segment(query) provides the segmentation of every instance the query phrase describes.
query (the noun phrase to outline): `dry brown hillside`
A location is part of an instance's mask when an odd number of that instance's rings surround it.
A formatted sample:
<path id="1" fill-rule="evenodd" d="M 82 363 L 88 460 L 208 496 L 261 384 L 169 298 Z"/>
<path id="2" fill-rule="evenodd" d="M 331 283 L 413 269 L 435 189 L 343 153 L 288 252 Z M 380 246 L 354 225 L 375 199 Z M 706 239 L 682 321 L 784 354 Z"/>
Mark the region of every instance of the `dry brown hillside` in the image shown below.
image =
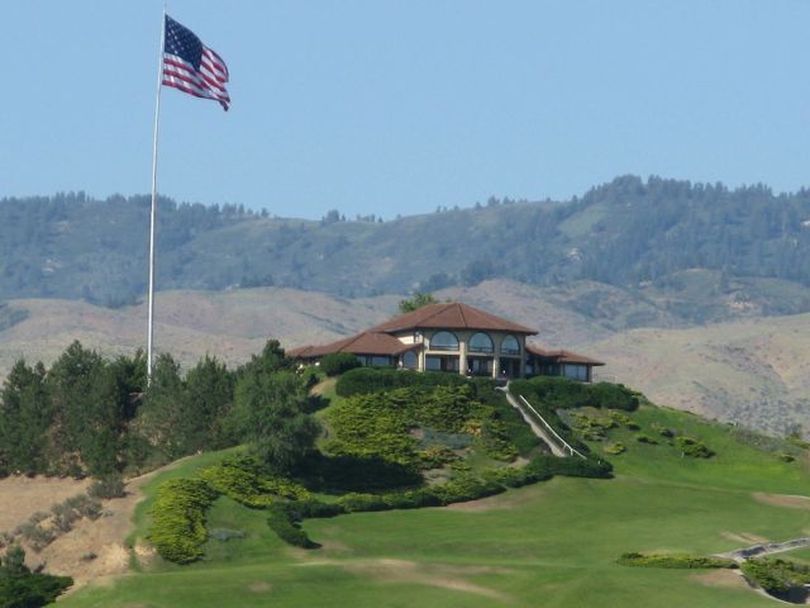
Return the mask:
<path id="1" fill-rule="evenodd" d="M 610 363 L 601 374 L 606 378 L 620 380 L 640 390 L 656 402 L 696 412 L 725 421 L 735 422 L 773 432 L 784 432 L 793 423 L 798 423 L 810 432 L 810 314 L 804 314 L 724 323 L 685 329 L 643 329 L 627 331 L 589 346 L 588 352 Z"/>
<path id="2" fill-rule="evenodd" d="M 768 317 L 690 328 L 649 328 L 615 332 L 616 317 L 631 306 L 624 291 L 599 287 L 598 298 L 586 283 L 573 292 L 562 288 L 541 288 L 495 279 L 471 288 L 451 288 L 435 293 L 438 300 L 457 299 L 538 329 L 537 340 L 548 347 L 571 347 L 609 362 L 600 372 L 604 378 L 622 381 L 645 392 L 654 401 L 771 431 L 784 431 L 792 421 L 800 423 L 810 432 L 810 315 Z M 324 294 L 283 288 L 260 288 L 220 292 L 174 291 L 158 293 L 156 312 L 156 339 L 159 350 L 170 352 L 186 367 L 208 352 L 235 366 L 259 351 L 269 337 L 278 338 L 285 347 L 328 341 L 375 324 L 396 313 L 399 296 L 391 295 L 359 299 L 343 299 Z M 108 355 L 132 352 L 144 344 L 146 311 L 143 305 L 113 310 L 66 300 L 15 300 L 9 306 L 28 311 L 29 317 L 0 333 L 0 377 L 19 356 L 49 363 L 75 339 Z M 584 294 L 596 303 L 589 306 L 590 316 L 576 312 Z M 661 326 L 675 323 L 660 314 L 655 321 Z M 636 301 L 634 311 L 652 315 L 654 311 L 641 309 Z"/>
<path id="3" fill-rule="evenodd" d="M 260 351 L 266 340 L 273 336 L 287 346 L 332 339 L 386 318 L 395 310 L 399 298 L 388 296 L 371 299 L 347 300 L 321 294 L 281 288 L 261 288 L 226 292 L 178 291 L 160 292 L 156 298 L 155 333 L 158 350 L 172 353 L 183 365 L 192 364 L 207 352 L 232 364 L 238 364 Z M 142 305 L 112 310 L 77 301 L 55 300 L 16 300 L 9 303 L 12 307 L 28 311 L 29 317 L 0 333 L 0 369 L 7 370 L 16 358 L 23 356 L 28 360 L 42 360 L 49 363 L 75 339 L 106 354 L 129 353 L 145 345 L 146 307 Z"/>
<path id="4" fill-rule="evenodd" d="M 207 352 L 232 364 L 241 363 L 260 350 L 268 338 L 277 338 L 286 348 L 328 341 L 362 330 L 395 314 L 402 296 L 388 295 L 371 298 L 349 299 L 285 288 L 257 288 L 227 291 L 164 291 L 156 295 L 156 343 L 159 350 L 170 352 L 184 365 L 192 364 Z M 9 301 L 11 307 L 29 312 L 27 318 L 0 333 L 0 376 L 18 357 L 50 363 L 75 339 L 106 354 L 130 353 L 145 344 L 146 308 L 144 304 L 112 310 L 78 301 L 37 299 Z M 440 299 L 459 299 L 540 329 L 540 340 L 551 346 L 566 344 L 574 345 L 608 337 L 610 331 L 559 304 L 549 303 L 537 289 L 508 281 L 487 281 L 474 288 L 442 290 L 435 295 Z"/>

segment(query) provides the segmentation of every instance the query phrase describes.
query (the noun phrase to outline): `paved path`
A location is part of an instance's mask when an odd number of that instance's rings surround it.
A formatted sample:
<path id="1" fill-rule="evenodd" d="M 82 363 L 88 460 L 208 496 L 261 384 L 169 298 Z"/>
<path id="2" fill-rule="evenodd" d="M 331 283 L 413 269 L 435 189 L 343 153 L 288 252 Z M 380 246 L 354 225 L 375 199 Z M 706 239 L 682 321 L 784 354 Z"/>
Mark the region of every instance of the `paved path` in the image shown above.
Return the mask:
<path id="1" fill-rule="evenodd" d="M 792 550 L 810 546 L 810 537 L 801 537 L 778 543 L 763 543 L 728 552 L 717 554 L 719 556 L 733 559 L 737 561 L 743 561 L 750 558 L 763 556 Z"/>

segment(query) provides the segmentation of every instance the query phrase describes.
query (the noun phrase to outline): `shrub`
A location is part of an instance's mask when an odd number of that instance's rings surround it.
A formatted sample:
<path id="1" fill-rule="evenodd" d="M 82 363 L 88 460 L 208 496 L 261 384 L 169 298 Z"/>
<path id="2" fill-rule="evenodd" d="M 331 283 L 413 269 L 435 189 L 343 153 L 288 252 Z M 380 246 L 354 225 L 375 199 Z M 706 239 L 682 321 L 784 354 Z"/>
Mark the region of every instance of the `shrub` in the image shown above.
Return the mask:
<path id="1" fill-rule="evenodd" d="M 481 498 L 501 493 L 505 490 L 504 486 L 493 480 L 481 479 L 470 476 L 462 475 L 443 484 L 434 486 L 429 489 L 441 502 L 444 505 L 460 502 L 464 502 Z"/>
<path id="2" fill-rule="evenodd" d="M 341 352 L 327 355 L 322 358 L 320 362 L 320 368 L 326 375 L 331 377 L 339 375 L 350 370 L 361 366 L 360 360 L 354 354 Z"/>
<path id="3" fill-rule="evenodd" d="M 205 513 L 218 495 L 217 491 L 202 479 L 173 479 L 163 483 L 158 488 L 156 498 L 151 510 L 152 524 L 149 535 L 149 539 L 163 558 L 176 563 L 188 563 L 199 559 L 203 554 L 202 547 L 207 537 L 205 526 Z"/>
<path id="4" fill-rule="evenodd" d="M 640 430 L 640 426 L 631 418 L 628 415 L 618 411 L 611 411 L 609 414 L 610 418 L 614 421 L 619 425 L 621 425 L 630 430 Z"/>
<path id="5" fill-rule="evenodd" d="M 618 422 L 613 417 L 603 418 L 598 418 L 579 412 L 573 412 L 570 415 L 574 429 L 580 433 L 585 440 L 592 441 L 601 441 L 605 439 L 609 430 L 618 427 Z"/>
<path id="6" fill-rule="evenodd" d="M 280 497 L 292 499 L 304 499 L 309 497 L 309 493 L 303 486 L 283 477 L 270 475 L 264 471 L 255 459 L 243 457 L 227 458 L 220 463 L 204 469 L 199 473 L 199 478 L 204 480 L 215 490 L 250 508 L 265 508 Z"/>
<path id="7" fill-rule="evenodd" d="M 551 456 L 545 455 L 538 457 L 538 461 L 545 460 L 552 473 L 570 477 L 602 478 L 603 479 L 611 478 L 613 467 L 609 462 L 592 457 L 584 459 L 579 457 L 559 458 Z"/>
<path id="8" fill-rule="evenodd" d="M 423 468 L 430 469 L 440 468 L 446 464 L 459 460 L 460 456 L 448 448 L 443 446 L 433 445 L 419 452 L 420 463 Z"/>
<path id="9" fill-rule="evenodd" d="M 269 515 L 267 521 L 269 526 L 281 539 L 289 544 L 306 549 L 312 549 L 320 547 L 320 545 L 310 540 L 306 532 L 301 529 L 299 523 L 293 520 L 291 513 L 287 509 L 285 504 L 278 503 L 271 506 L 268 511 Z"/>
<path id="10" fill-rule="evenodd" d="M 604 409 L 616 409 L 628 411 L 633 411 L 639 408 L 639 399 L 638 394 L 621 384 L 616 384 L 604 382 L 600 382 L 591 385 L 587 385 L 587 392 L 592 406 Z"/>
<path id="11" fill-rule="evenodd" d="M 635 438 L 637 442 L 653 445 L 657 444 L 657 441 L 653 439 L 649 436 L 644 434 L 638 434 Z"/>
<path id="12" fill-rule="evenodd" d="M 339 498 L 336 502 L 346 512 L 365 512 L 389 510 L 391 507 L 382 496 L 371 494 L 349 493 Z"/>
<path id="13" fill-rule="evenodd" d="M 793 588 L 810 583 L 810 566 L 777 558 L 752 558 L 742 564 L 741 569 L 745 576 L 768 592 L 777 595 L 785 594 Z"/>
<path id="14" fill-rule="evenodd" d="M 105 499 L 120 498 L 126 496 L 125 486 L 124 482 L 120 475 L 113 475 L 104 477 L 94 482 L 87 491 L 88 495 L 95 498 Z"/>
<path id="15" fill-rule="evenodd" d="M 623 443 L 619 442 L 615 442 L 606 446 L 603 448 L 604 452 L 613 455 L 618 455 L 626 451 L 626 448 Z"/>
<path id="16" fill-rule="evenodd" d="M 619 564 L 627 566 L 679 569 L 698 569 L 721 568 L 733 569 L 739 567 L 733 559 L 708 556 L 704 556 L 684 554 L 643 554 L 635 552 L 622 554 L 618 560 Z"/>
<path id="17" fill-rule="evenodd" d="M 693 438 L 685 436 L 678 436 L 675 441 L 677 446 L 681 451 L 683 455 L 695 458 L 711 458 L 715 453 L 701 442 Z"/>
<path id="18" fill-rule="evenodd" d="M 639 405 L 639 395 L 623 385 L 603 382 L 592 384 L 586 384 L 564 378 L 539 376 L 528 380 L 512 381 L 513 392 L 526 395 L 530 400 L 533 395 L 537 400 L 550 404 L 555 408 L 569 409 L 590 406 L 603 409 L 615 409 L 629 411 L 635 411 Z"/>
<path id="19" fill-rule="evenodd" d="M 308 518 L 329 518 L 346 513 L 345 507 L 337 503 L 327 503 L 312 499 L 287 503 L 286 507 L 287 511 L 295 521 L 299 521 Z"/>
<path id="20" fill-rule="evenodd" d="M 58 596 L 73 584 L 73 579 L 69 577 L 57 576 L 30 572 L 14 576 L 0 576 L 0 605 L 4 608 L 38 608 L 55 602 Z"/>
<path id="21" fill-rule="evenodd" d="M 653 422 L 651 425 L 651 429 L 655 432 L 662 436 L 667 438 L 671 438 L 675 437 L 675 431 L 671 429 L 665 427 L 657 422 Z"/>
<path id="22" fill-rule="evenodd" d="M 548 404 L 553 404 L 553 407 L 565 409 L 583 407 L 592 404 L 589 396 L 588 385 L 563 378 L 538 376 L 529 380 L 518 380 L 511 383 L 510 391 L 514 394 L 524 394 L 536 407 L 535 400 Z"/>
<path id="23" fill-rule="evenodd" d="M 467 381 L 461 375 L 437 372 L 419 372 L 386 368 L 374 368 L 362 367 L 350 370 L 342 375 L 338 380 L 336 387 L 336 392 L 339 396 L 346 397 L 354 395 L 365 394 L 398 388 L 409 387 L 454 386 L 464 385 Z"/>

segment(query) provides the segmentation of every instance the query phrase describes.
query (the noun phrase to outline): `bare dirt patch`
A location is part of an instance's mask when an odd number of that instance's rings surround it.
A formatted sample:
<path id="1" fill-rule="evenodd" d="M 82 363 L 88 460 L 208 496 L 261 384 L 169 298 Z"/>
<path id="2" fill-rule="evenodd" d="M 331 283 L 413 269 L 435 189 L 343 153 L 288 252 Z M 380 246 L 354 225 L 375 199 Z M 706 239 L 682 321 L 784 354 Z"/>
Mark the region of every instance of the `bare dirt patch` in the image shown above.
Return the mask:
<path id="1" fill-rule="evenodd" d="M 272 584 L 262 581 L 252 582 L 248 587 L 248 590 L 254 593 L 264 593 L 269 592 L 272 588 Z"/>
<path id="2" fill-rule="evenodd" d="M 310 390 L 310 394 L 314 396 L 322 396 L 326 392 L 334 388 L 337 382 L 337 378 L 328 378 L 313 386 Z"/>
<path id="3" fill-rule="evenodd" d="M 726 539 L 743 544 L 751 545 L 756 544 L 761 544 L 769 542 L 770 539 L 754 534 L 742 532 L 741 533 L 737 533 L 729 531 L 724 531 L 721 535 Z"/>
<path id="4" fill-rule="evenodd" d="M 738 572 L 732 570 L 719 569 L 699 574 L 692 575 L 690 579 L 707 586 L 727 588 L 743 588 L 747 590 L 748 586 L 744 579 Z"/>
<path id="5" fill-rule="evenodd" d="M 78 494 L 85 492 L 91 480 L 76 480 L 68 478 L 52 478 L 40 476 L 31 478 L 22 476 L 13 476 L 0 480 L 0 530 L 9 531 L 26 520 L 34 513 L 40 511 L 48 511 L 52 506 Z"/>
<path id="6" fill-rule="evenodd" d="M 77 522 L 71 531 L 59 537 L 38 554 L 29 551 L 28 558 L 32 565 L 44 564 L 45 570 L 49 573 L 72 576 L 75 582 L 69 593 L 92 581 L 96 584 L 110 584 L 113 576 L 125 574 L 129 569 L 130 560 L 133 553 L 143 563 L 154 557 L 154 552 L 149 546 L 139 543 L 132 550 L 124 543 L 132 528 L 132 519 L 136 505 L 143 499 L 141 488 L 147 481 L 160 472 L 173 468 L 186 459 L 181 459 L 162 468 L 130 480 L 125 484 L 126 494 L 123 498 L 101 501 L 105 515 L 96 520 L 83 519 Z"/>
<path id="7" fill-rule="evenodd" d="M 799 495 L 773 494 L 757 492 L 753 494 L 754 499 L 760 502 L 774 506 L 785 507 L 789 508 L 810 510 L 810 497 Z"/>

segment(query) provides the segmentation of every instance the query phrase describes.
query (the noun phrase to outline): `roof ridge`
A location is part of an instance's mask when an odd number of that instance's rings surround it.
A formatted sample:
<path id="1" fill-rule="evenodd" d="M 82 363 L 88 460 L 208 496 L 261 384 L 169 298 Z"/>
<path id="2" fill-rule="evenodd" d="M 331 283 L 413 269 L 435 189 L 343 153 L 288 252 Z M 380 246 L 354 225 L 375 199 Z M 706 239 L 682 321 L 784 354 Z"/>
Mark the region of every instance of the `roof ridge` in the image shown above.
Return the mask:
<path id="1" fill-rule="evenodd" d="M 455 303 L 451 302 L 449 303 L 437 303 L 441 308 L 438 309 L 433 313 L 421 319 L 421 323 L 436 316 L 443 312 L 444 312 Z"/>
<path id="2" fill-rule="evenodd" d="M 465 326 L 465 327 L 469 327 L 470 325 L 464 313 L 464 309 L 466 305 L 460 302 L 455 302 L 456 306 L 458 307 L 459 313 L 463 322 Z"/>

